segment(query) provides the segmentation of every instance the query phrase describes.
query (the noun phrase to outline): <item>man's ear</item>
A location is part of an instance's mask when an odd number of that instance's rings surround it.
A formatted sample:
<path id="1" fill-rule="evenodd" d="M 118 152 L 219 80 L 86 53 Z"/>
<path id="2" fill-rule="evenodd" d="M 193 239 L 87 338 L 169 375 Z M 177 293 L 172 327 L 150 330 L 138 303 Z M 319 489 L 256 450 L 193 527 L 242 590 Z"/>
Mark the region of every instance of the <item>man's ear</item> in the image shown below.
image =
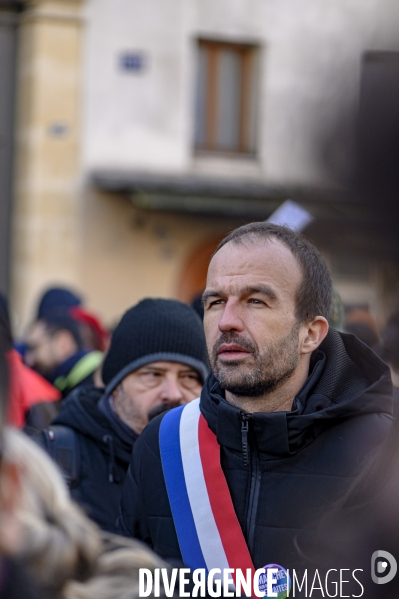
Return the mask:
<path id="1" fill-rule="evenodd" d="M 122 382 L 118 383 L 118 384 L 110 393 L 110 394 L 114 400 L 116 398 L 122 388 Z"/>
<path id="2" fill-rule="evenodd" d="M 317 317 L 305 325 L 301 344 L 301 354 L 308 354 L 313 352 L 322 342 L 328 333 L 329 327 L 327 320 L 321 316 L 317 316 Z"/>

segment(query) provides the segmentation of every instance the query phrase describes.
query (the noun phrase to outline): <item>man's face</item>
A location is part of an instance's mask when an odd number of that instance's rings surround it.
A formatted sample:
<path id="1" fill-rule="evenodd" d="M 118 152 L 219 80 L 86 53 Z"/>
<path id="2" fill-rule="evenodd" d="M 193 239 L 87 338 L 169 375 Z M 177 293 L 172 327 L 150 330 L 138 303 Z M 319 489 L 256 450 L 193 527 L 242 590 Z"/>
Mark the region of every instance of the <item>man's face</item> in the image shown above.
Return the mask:
<path id="1" fill-rule="evenodd" d="M 158 413 L 176 406 L 188 403 L 199 396 L 202 386 L 199 374 L 189 366 L 179 363 L 164 361 L 149 363 L 126 376 L 118 386 L 113 393 L 113 401 L 115 410 L 120 419 L 137 433 L 140 434 L 151 418 Z"/>
<path id="2" fill-rule="evenodd" d="M 59 364 L 57 348 L 57 337 L 53 335 L 49 334 L 44 323 L 38 320 L 31 328 L 27 337 L 27 347 L 25 357 L 25 361 L 28 366 L 36 368 L 41 373 L 45 375 L 50 374 Z"/>
<path id="3" fill-rule="evenodd" d="M 302 279 L 301 268 L 288 248 L 279 241 L 273 239 L 266 241 L 249 242 L 245 245 L 236 245 L 231 242 L 222 247 L 211 260 L 204 297 L 204 325 L 212 372 L 222 387 L 236 396 L 259 397 L 277 388 L 287 381 L 295 370 L 300 356 L 299 337 L 301 328 L 296 319 L 296 292 Z"/>

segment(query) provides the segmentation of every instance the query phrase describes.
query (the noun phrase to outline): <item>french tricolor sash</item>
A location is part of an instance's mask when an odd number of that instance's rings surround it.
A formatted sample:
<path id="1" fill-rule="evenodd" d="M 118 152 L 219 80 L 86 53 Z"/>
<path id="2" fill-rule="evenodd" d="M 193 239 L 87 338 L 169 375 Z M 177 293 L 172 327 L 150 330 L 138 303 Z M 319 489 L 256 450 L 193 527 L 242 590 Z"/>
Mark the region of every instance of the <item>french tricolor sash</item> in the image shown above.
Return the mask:
<path id="1" fill-rule="evenodd" d="M 174 522 L 183 559 L 186 566 L 192 569 L 204 568 L 208 572 L 213 568 L 240 570 L 245 574 L 248 567 L 253 575 L 255 571 L 250 554 L 234 509 L 227 483 L 220 462 L 220 447 L 217 440 L 200 411 L 199 398 L 183 406 L 172 410 L 165 415 L 160 426 L 160 448 L 163 471 Z"/>

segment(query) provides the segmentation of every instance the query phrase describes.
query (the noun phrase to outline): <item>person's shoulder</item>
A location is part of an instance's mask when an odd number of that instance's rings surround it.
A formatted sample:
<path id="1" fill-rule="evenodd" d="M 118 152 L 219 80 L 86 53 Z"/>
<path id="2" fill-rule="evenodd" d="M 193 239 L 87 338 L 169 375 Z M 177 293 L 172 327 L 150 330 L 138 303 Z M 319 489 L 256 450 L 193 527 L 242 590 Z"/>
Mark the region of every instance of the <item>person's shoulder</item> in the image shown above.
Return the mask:
<path id="1" fill-rule="evenodd" d="M 158 415 L 150 421 L 139 436 L 134 447 L 133 456 L 138 456 L 149 451 L 155 454 L 160 460 L 160 445 L 159 441 L 161 424 L 168 413 L 180 408 L 174 408 Z"/>
<path id="2" fill-rule="evenodd" d="M 26 413 L 26 418 L 24 430 L 29 436 L 33 436 L 47 428 L 50 424 L 59 414 L 62 408 L 62 400 L 51 401 L 39 402 L 31 406 Z"/>
<path id="3" fill-rule="evenodd" d="M 137 455 L 147 451 L 151 451 L 158 457 L 160 456 L 159 443 L 159 432 L 162 421 L 165 416 L 167 412 L 165 412 L 157 416 L 146 425 L 148 426 L 145 427 L 135 443 L 134 448 L 133 455 Z"/>
<path id="4" fill-rule="evenodd" d="M 71 404 L 69 403 L 78 402 L 87 402 L 96 404 L 101 397 L 104 393 L 104 387 L 98 387 L 93 384 L 90 385 L 82 385 L 76 387 L 66 395 L 62 402 L 64 407 Z"/>
<path id="5" fill-rule="evenodd" d="M 89 417 L 96 420 L 102 416 L 106 419 L 98 409 L 98 403 L 104 392 L 104 388 L 99 388 L 93 385 L 78 387 L 71 391 L 62 401 L 59 413 L 51 424 L 61 424 L 75 428 L 80 429 L 77 423 Z"/>

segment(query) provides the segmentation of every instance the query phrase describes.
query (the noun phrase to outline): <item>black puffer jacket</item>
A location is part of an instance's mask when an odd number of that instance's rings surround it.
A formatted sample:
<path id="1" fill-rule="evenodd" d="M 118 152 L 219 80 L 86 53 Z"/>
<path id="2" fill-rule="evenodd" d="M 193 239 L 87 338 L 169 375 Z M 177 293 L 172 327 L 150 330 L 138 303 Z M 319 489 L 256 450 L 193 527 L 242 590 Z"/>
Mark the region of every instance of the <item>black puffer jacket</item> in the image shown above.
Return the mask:
<path id="1" fill-rule="evenodd" d="M 78 479 L 71 490 L 72 497 L 86 510 L 87 514 L 105 530 L 113 530 L 117 516 L 123 484 L 130 461 L 133 444 L 138 436 L 131 430 L 131 443 L 126 438 L 122 439 L 118 430 L 98 406 L 104 390 L 93 387 L 83 387 L 75 390 L 63 402 L 61 411 L 52 424 L 57 425 L 63 425 L 74 430 L 78 441 L 79 455 L 79 468 Z M 41 445 L 45 446 L 44 437 L 45 433 L 42 433 Z"/>
<path id="2" fill-rule="evenodd" d="M 303 564 L 296 550 L 295 539 L 302 530 L 309 530 L 346 489 L 367 458 L 385 437 L 392 424 L 392 386 L 388 368 L 370 349 L 351 335 L 342 335 L 332 329 L 313 357 L 310 376 L 296 397 L 291 412 L 261 413 L 245 415 L 225 400 L 222 392 L 213 378 L 209 376 L 201 396 L 201 411 L 221 445 L 221 462 L 237 515 L 256 568 L 275 563 L 291 568 L 300 568 Z M 136 443 L 132 461 L 124 487 L 117 529 L 120 533 L 141 538 L 165 559 L 181 559 L 161 466 L 158 437 L 162 415 L 149 424 Z M 248 452 L 243 443 L 242 431 L 245 418 L 249 421 Z"/>

